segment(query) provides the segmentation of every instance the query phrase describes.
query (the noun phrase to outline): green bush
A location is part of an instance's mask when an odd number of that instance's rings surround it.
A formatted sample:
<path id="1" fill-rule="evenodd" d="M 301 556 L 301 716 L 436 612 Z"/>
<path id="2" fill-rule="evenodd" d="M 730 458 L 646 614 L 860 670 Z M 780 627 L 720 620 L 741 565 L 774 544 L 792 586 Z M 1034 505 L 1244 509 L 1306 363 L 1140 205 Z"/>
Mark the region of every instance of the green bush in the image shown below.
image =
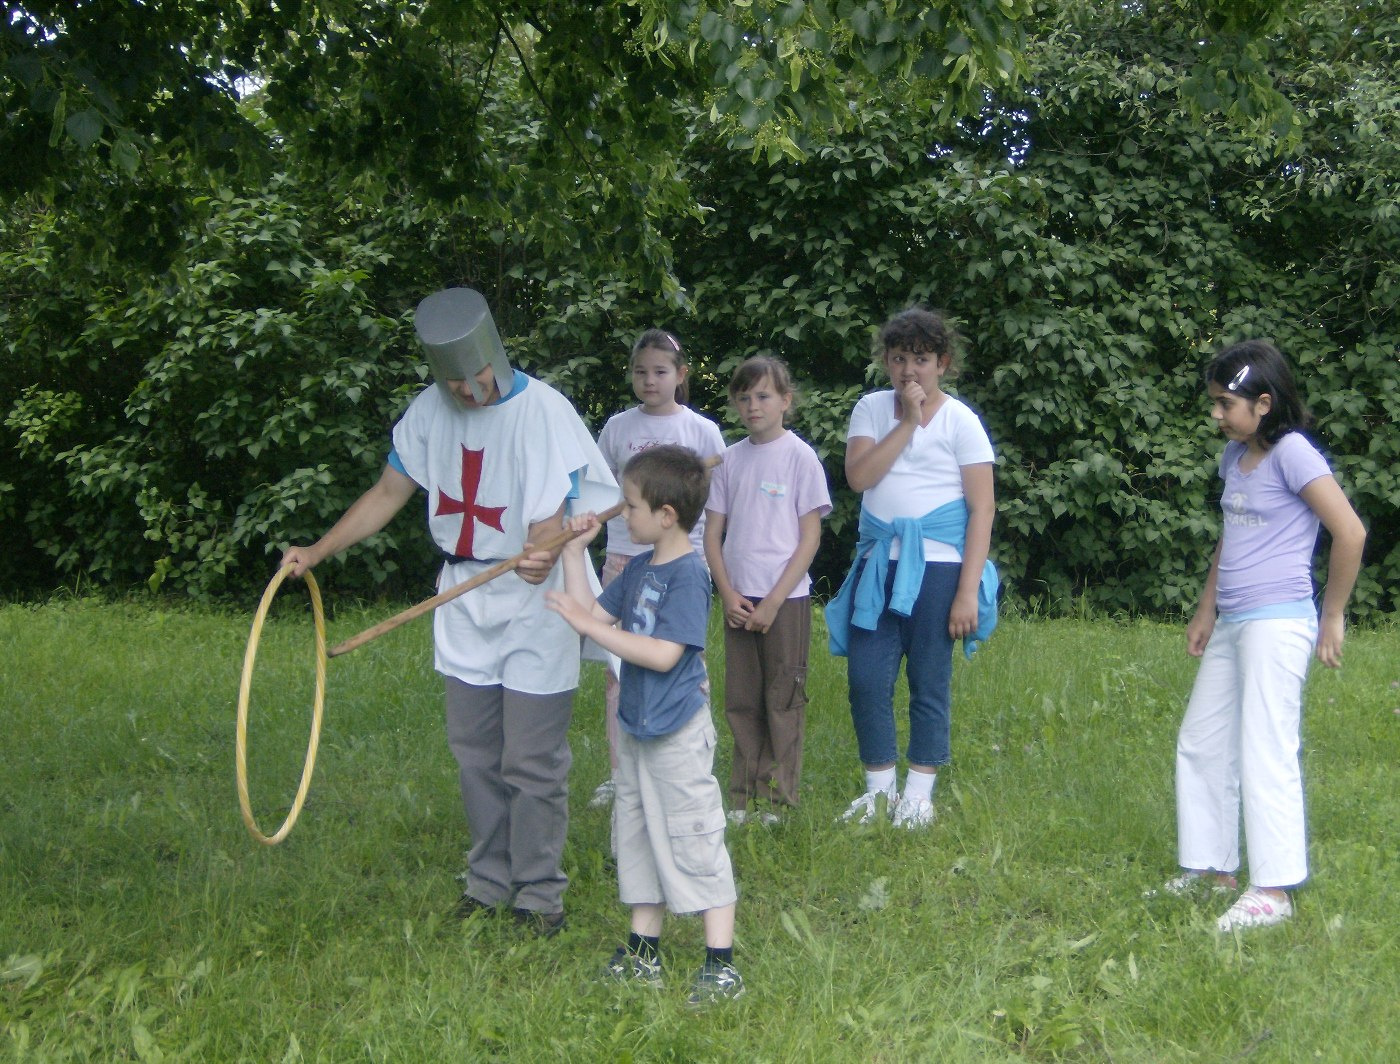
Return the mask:
<path id="1" fill-rule="evenodd" d="M 863 100 L 856 131 L 811 147 L 804 161 L 759 162 L 697 128 L 665 197 L 675 209 L 682 181 L 706 210 L 657 209 L 645 246 L 675 251 L 666 285 L 641 282 L 666 264 L 628 267 L 618 248 L 636 242 L 612 228 L 588 238 L 590 200 L 582 195 L 509 200 L 504 186 L 442 205 L 384 180 L 366 181 L 361 199 L 328 192 L 320 169 L 288 162 L 288 174 L 255 191 L 209 197 L 176 219 L 174 267 L 160 274 L 129 273 L 121 261 L 83 256 L 84 200 L 23 205 L 0 219 L 0 419 L 0 519 L 20 532 L 0 568 L 0 587 L 15 590 L 89 578 L 208 597 L 260 587 L 281 545 L 315 538 L 378 474 L 390 424 L 425 375 L 408 323 L 413 303 L 434 286 L 464 281 L 484 288 L 519 362 L 568 392 L 593 426 L 632 401 L 625 366 L 631 338 L 651 324 L 676 329 L 693 358 L 692 404 L 723 421 L 728 375 L 740 358 L 763 350 L 788 359 L 804 392 L 794 425 L 822 454 L 837 495 L 815 571 L 823 588 L 841 579 L 855 538 L 856 503 L 841 474 L 846 420 L 857 395 L 882 382 L 869 356 L 872 332 L 888 314 L 917 299 L 943 307 L 962 324 L 968 342 L 954 389 L 983 415 L 999 453 L 995 554 L 1012 595 L 1052 611 L 1078 602 L 1111 610 L 1173 612 L 1194 603 L 1218 527 L 1216 463 L 1221 443 L 1208 419 L 1199 372 L 1213 349 L 1244 336 L 1270 336 L 1293 358 L 1335 470 L 1371 532 L 1354 606 L 1359 617 L 1394 611 L 1400 579 L 1400 319 L 1399 101 L 1384 18 L 1308 2 L 1267 41 L 1289 120 L 1263 136 L 1238 113 L 1250 97 L 1226 86 L 1230 51 L 1220 40 L 1202 52 L 1179 3 L 1152 9 L 1085 1 L 1049 13 L 1027 38 L 1028 79 L 970 121 L 941 120 Z M 331 576 L 347 594 L 399 593 L 424 586 L 434 564 L 416 513 L 408 512 Z M 539 148 L 520 135 L 500 142 L 507 155 Z M 492 96 L 482 106 L 516 114 L 521 100 Z"/>

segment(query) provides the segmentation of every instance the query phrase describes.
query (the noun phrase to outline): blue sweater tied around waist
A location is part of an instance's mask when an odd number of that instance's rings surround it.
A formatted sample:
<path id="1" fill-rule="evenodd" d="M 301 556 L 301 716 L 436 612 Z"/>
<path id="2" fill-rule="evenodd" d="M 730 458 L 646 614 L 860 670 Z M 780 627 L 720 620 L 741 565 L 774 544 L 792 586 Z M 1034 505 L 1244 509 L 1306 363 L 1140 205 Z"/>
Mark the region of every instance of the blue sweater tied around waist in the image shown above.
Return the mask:
<path id="1" fill-rule="evenodd" d="M 829 651 L 835 656 L 846 656 L 851 625 L 873 631 L 886 607 L 885 588 L 890 562 L 891 545 L 898 539 L 900 547 L 888 609 L 908 618 L 918 597 L 925 570 L 923 543 L 925 539 L 946 543 L 963 552 L 968 516 L 967 504 L 959 498 L 937 508 L 920 518 L 898 518 L 891 524 L 862 511 L 859 523 L 859 539 L 852 568 L 837 595 L 828 603 L 824 611 L 829 633 Z M 977 629 L 963 640 L 965 657 L 971 658 L 979 643 L 989 637 L 996 625 L 999 576 L 990 559 L 984 565 L 979 587 Z M 865 556 L 866 562 L 862 568 L 859 560 Z"/>

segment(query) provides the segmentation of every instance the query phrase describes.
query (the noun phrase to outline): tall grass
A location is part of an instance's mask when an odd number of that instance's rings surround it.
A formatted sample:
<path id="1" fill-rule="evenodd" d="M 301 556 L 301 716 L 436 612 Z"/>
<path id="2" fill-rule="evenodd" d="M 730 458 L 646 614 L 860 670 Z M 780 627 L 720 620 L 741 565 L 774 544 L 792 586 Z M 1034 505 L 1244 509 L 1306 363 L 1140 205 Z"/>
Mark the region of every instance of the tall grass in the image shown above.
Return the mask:
<path id="1" fill-rule="evenodd" d="M 236 693 L 249 617 L 72 601 L 1 609 L 0 1048 L 14 1060 L 441 1061 L 1385 1060 L 1400 1056 L 1395 765 L 1400 747 L 1400 632 L 1353 632 L 1344 671 L 1312 675 L 1304 733 L 1313 873 L 1291 925 L 1234 939 L 1212 931 L 1220 903 L 1141 898 L 1174 870 L 1172 742 L 1194 670 L 1178 627 L 1097 620 L 1007 621 L 972 663 L 956 663 L 953 765 L 939 780 L 937 824 L 926 834 L 832 824 L 862 783 L 845 702 L 844 664 L 814 647 L 803 806 L 781 826 L 733 828 L 728 837 L 741 887 L 737 957 L 750 989 L 741 1000 L 696 1014 L 684 1008 L 685 982 L 704 945 L 698 920 L 670 919 L 664 938 L 669 983 L 660 992 L 600 985 L 594 978 L 627 926 L 609 866 L 607 813 L 586 808 L 590 791 L 607 773 L 599 673 L 590 666 L 576 708 L 567 931 L 550 942 L 523 938 L 499 919 L 450 920 L 467 841 L 424 622 L 331 662 L 322 749 L 307 809 L 286 843 L 270 849 L 250 840 L 238 815 L 232 762 Z M 280 824 L 298 778 L 311 707 L 310 625 L 289 588 L 263 631 L 249 733 L 250 789 L 264 831 Z M 332 642 L 380 618 L 350 610 L 332 620 Z M 711 651 L 718 703 L 723 667 Z"/>

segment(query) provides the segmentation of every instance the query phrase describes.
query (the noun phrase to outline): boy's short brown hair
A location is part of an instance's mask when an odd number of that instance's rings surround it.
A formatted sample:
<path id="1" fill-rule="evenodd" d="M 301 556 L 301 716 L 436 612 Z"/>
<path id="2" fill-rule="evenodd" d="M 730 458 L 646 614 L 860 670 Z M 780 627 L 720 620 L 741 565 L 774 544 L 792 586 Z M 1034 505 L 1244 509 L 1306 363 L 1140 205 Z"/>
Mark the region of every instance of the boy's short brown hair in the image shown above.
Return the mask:
<path id="1" fill-rule="evenodd" d="M 634 484 L 645 502 L 655 511 L 668 504 L 676 512 L 679 524 L 689 533 L 699 519 L 709 495 L 707 471 L 703 462 L 695 453 L 684 447 L 669 444 L 652 447 L 641 452 L 628 461 L 622 472 L 623 479 Z"/>

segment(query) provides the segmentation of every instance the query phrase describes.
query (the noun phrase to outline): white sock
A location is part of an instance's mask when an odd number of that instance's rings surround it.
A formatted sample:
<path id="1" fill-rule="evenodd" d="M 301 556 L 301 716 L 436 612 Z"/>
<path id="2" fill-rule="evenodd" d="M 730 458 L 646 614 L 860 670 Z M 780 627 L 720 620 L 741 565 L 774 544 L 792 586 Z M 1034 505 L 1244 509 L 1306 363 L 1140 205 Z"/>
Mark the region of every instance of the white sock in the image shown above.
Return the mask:
<path id="1" fill-rule="evenodd" d="M 891 768 L 879 770 L 871 770 L 867 769 L 865 773 L 867 792 L 874 793 L 883 792 L 891 796 L 895 794 L 897 781 L 895 768 Z"/>
<path id="2" fill-rule="evenodd" d="M 907 774 L 903 796 L 908 800 L 923 799 L 931 802 L 934 788 L 936 783 L 937 773 L 927 773 L 910 770 Z"/>

